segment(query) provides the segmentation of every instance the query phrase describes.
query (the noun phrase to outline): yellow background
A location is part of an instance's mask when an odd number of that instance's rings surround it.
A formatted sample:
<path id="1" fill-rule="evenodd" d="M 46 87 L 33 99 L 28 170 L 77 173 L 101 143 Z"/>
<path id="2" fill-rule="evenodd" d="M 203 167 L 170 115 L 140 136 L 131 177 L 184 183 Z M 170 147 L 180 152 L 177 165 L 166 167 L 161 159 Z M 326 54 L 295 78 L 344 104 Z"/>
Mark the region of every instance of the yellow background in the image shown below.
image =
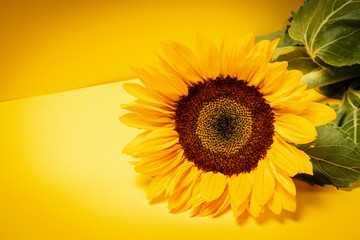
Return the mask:
<path id="1" fill-rule="evenodd" d="M 279 217 L 268 212 L 258 219 L 246 217 L 235 221 L 230 213 L 218 218 L 190 218 L 188 213 L 177 215 L 169 214 L 165 204 L 149 205 L 146 199 L 146 184 L 148 179 L 136 173 L 128 162 L 134 159 L 121 153 L 122 148 L 137 134 L 138 130 L 121 125 L 117 117 L 125 112 L 119 108 L 120 103 L 132 101 L 122 88 L 122 83 L 114 83 L 94 87 L 37 97 L 0 103 L 0 133 L 0 157 L 1 161 L 0 174 L 0 239 L 46 240 L 59 239 L 200 239 L 276 239 L 312 239 L 316 236 L 320 239 L 356 239 L 360 213 L 359 203 L 360 197 L 360 188 L 356 188 L 351 191 L 342 191 L 329 187 L 323 188 L 310 186 L 302 182 L 296 182 L 298 208 L 295 213 L 283 212 Z"/>
<path id="2" fill-rule="evenodd" d="M 0 102 L 0 240 L 105 239 L 274 239 L 311 239 L 315 238 L 340 239 L 356 239 L 358 225 L 360 189 L 355 187 L 352 191 L 339 191 L 331 187 L 313 187 L 301 182 L 296 182 L 298 207 L 296 213 L 285 212 L 278 217 L 267 212 L 257 220 L 246 216 L 235 221 L 230 213 L 216 219 L 206 218 L 189 218 L 188 213 L 176 215 L 169 214 L 165 204 L 149 205 L 146 200 L 146 186 L 148 179 L 135 173 L 129 162 L 133 159 L 120 153 L 122 149 L 139 131 L 122 125 L 117 118 L 125 112 L 119 108 L 119 104 L 131 101 L 131 97 L 124 93 L 121 82 L 29 98 Z M 244 1 L 176 1 L 133 1 L 132 3 L 117 1 L 0 1 L 0 100 L 14 99 L 132 78 L 128 65 L 142 65 L 155 60 L 153 49 L 158 49 L 160 41 L 169 39 L 178 40 L 192 45 L 197 31 L 219 40 L 227 31 L 231 37 L 240 37 L 245 33 L 251 31 L 258 35 L 274 31 L 282 27 L 290 15 L 290 10 L 296 10 L 301 1 L 262 0 Z"/>
<path id="3" fill-rule="evenodd" d="M 159 49 L 160 41 L 175 40 L 193 46 L 197 32 L 216 40 L 227 34 L 232 38 L 239 38 L 246 33 L 253 32 L 257 35 L 269 33 L 281 29 L 286 23 L 291 11 L 297 9 L 303 0 L 277 0 L 273 1 L 261 0 L 202 0 L 198 1 L 190 0 L 173 1 L 161 0 L 134 0 L 128 1 L 112 0 L 0 0 L 0 101 L 66 90 L 103 83 L 135 78 L 129 67 L 148 64 L 156 59 L 154 51 Z"/>

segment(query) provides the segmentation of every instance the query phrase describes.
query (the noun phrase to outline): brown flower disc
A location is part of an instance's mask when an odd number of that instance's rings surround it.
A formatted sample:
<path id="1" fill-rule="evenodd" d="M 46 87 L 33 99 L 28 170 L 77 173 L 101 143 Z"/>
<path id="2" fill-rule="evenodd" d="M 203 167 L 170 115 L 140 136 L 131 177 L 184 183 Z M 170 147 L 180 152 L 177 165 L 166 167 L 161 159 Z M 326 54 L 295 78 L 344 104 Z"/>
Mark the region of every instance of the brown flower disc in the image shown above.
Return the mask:
<path id="1" fill-rule="evenodd" d="M 199 83 L 189 88 L 189 94 L 181 98 L 177 103 L 177 107 L 175 117 L 175 129 L 179 135 L 179 141 L 183 148 L 185 155 L 189 161 L 193 162 L 198 168 L 206 172 L 210 171 L 217 172 L 230 176 L 236 174 L 253 171 L 257 166 L 259 161 L 263 158 L 273 142 L 274 128 L 274 114 L 271 108 L 256 87 L 247 85 L 247 82 L 228 77 L 224 78 L 219 78 L 212 80 L 208 80 L 203 83 Z"/>

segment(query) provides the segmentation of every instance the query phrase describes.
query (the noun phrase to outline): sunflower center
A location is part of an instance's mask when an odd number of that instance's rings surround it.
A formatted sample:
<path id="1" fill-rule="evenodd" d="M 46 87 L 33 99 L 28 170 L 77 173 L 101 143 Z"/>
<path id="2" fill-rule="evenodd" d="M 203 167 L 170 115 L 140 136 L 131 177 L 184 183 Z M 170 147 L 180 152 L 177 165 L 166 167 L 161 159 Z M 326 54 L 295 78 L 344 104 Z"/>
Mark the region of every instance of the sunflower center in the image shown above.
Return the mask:
<path id="1" fill-rule="evenodd" d="M 220 98 L 220 99 L 205 103 L 201 109 L 197 121 L 196 134 L 199 138 L 203 147 L 209 151 L 212 152 L 234 153 L 246 143 L 251 134 L 252 119 L 250 111 L 233 100 L 225 98 Z"/>
<path id="2" fill-rule="evenodd" d="M 222 137 L 227 140 L 231 138 L 234 134 L 234 131 L 237 125 L 236 124 L 236 118 L 233 117 L 233 116 L 225 114 L 223 114 L 214 119 L 214 120 L 211 125 L 211 127 L 215 129 L 216 133 L 217 133 Z"/>
<path id="3" fill-rule="evenodd" d="M 219 78 L 213 80 L 209 80 L 203 83 L 199 83 L 189 89 L 189 94 L 178 101 L 175 117 L 175 129 L 179 135 L 179 141 L 188 160 L 194 162 L 196 166 L 204 171 L 208 171 L 219 172 L 229 176 L 240 173 L 249 172 L 256 168 L 259 161 L 265 156 L 273 141 L 274 128 L 273 124 L 274 120 L 274 115 L 270 107 L 266 102 L 261 93 L 254 86 L 248 86 L 245 81 L 235 79 L 230 77 L 224 78 Z"/>

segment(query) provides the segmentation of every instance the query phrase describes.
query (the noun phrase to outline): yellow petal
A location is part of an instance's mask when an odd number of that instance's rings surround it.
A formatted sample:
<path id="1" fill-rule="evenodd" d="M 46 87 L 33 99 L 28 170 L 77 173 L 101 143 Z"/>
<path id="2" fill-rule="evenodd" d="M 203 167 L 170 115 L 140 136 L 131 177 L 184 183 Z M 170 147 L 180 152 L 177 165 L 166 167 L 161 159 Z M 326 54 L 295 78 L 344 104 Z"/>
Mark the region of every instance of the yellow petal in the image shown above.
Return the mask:
<path id="1" fill-rule="evenodd" d="M 168 148 L 161 151 L 156 151 L 147 153 L 143 156 L 140 156 L 140 158 L 145 159 L 160 159 L 165 158 L 171 155 L 173 156 L 179 154 L 183 154 L 183 149 L 179 147 L 175 147 L 173 148 Z"/>
<path id="2" fill-rule="evenodd" d="M 290 150 L 298 160 L 298 168 L 299 168 L 298 172 L 300 173 L 304 173 L 312 175 L 313 173 L 313 166 L 310 160 L 310 157 L 303 151 L 296 148 L 295 146 L 287 144 Z"/>
<path id="3" fill-rule="evenodd" d="M 195 184 L 193 188 L 192 195 L 187 204 L 187 205 L 192 207 L 193 208 L 197 207 L 198 206 L 205 202 L 205 201 L 201 196 L 201 194 L 199 188 L 200 183 L 201 179 L 199 175 L 198 178 L 196 180 Z M 198 172 L 202 173 L 201 171 Z"/>
<path id="4" fill-rule="evenodd" d="M 159 197 L 165 193 L 166 186 L 171 179 L 173 175 L 173 171 L 172 173 L 163 175 L 159 175 L 153 178 L 150 183 L 148 187 L 147 198 L 150 200 L 154 200 Z"/>
<path id="5" fill-rule="evenodd" d="M 231 49 L 229 42 L 230 42 L 229 39 L 228 35 L 225 35 L 223 38 L 221 43 L 219 52 L 221 60 L 221 64 L 220 75 L 225 76 L 229 75 L 228 74 L 227 67 L 227 63 L 229 60 L 227 57 L 227 56 L 229 49 Z M 199 49 L 201 49 L 200 47 Z"/>
<path id="6" fill-rule="evenodd" d="M 172 140 L 157 138 L 159 139 L 154 139 L 150 141 L 145 142 L 140 146 L 136 148 L 137 150 L 137 151 L 145 153 L 146 152 L 159 151 L 163 151 L 161 150 L 166 149 L 172 147 L 177 144 L 178 144 L 178 139 L 174 139 Z"/>
<path id="7" fill-rule="evenodd" d="M 165 96 L 172 99 L 172 100 L 177 101 L 181 96 L 188 95 L 188 88 L 186 84 L 180 79 L 174 76 L 169 74 L 165 75 L 159 71 L 154 71 L 152 74 L 153 78 L 153 82 L 155 86 L 152 87 L 157 90 L 163 94 Z"/>
<path id="8" fill-rule="evenodd" d="M 238 58 L 237 49 L 234 47 L 230 49 L 225 53 L 226 55 L 226 60 L 227 60 L 223 67 L 222 74 L 225 76 L 236 77 L 239 70 L 238 70 L 241 65 L 241 59 L 243 59 L 243 58 L 242 54 L 239 60 Z"/>
<path id="9" fill-rule="evenodd" d="M 289 149 L 285 144 L 288 145 L 287 143 L 280 142 L 275 138 L 274 137 L 274 142 L 270 149 L 268 150 L 267 155 L 269 160 L 276 168 L 278 170 L 282 171 L 290 176 L 295 176 L 298 172 L 298 160 Z"/>
<path id="10" fill-rule="evenodd" d="M 159 71 L 161 71 L 166 73 L 170 75 L 173 75 L 181 79 L 187 86 L 191 86 L 193 83 L 190 79 L 189 81 L 190 77 L 186 75 L 188 74 L 182 73 L 180 73 L 175 70 L 163 57 L 157 54 L 158 59 L 159 57 L 160 63 L 159 62 L 158 67 Z"/>
<path id="11" fill-rule="evenodd" d="M 181 191 L 178 191 L 174 194 L 169 197 L 168 202 L 168 208 L 170 213 L 174 213 L 178 214 L 186 211 L 191 209 L 191 207 L 186 204 L 189 199 L 191 195 L 191 189 L 189 188 L 185 189 L 181 189 Z"/>
<path id="12" fill-rule="evenodd" d="M 253 34 L 248 34 L 241 40 L 239 44 L 228 46 L 227 47 L 224 54 L 221 54 L 226 58 L 223 61 L 222 75 L 225 76 L 236 77 L 240 80 L 248 80 L 244 77 L 249 75 L 249 72 L 257 66 L 256 61 L 250 61 L 248 56 L 250 51 L 251 53 L 255 45 L 255 38 Z M 257 57 L 263 56 L 263 54 L 258 54 Z M 249 54 L 254 58 L 255 60 L 254 55 Z"/>
<path id="13" fill-rule="evenodd" d="M 135 73 L 140 81 L 147 87 L 151 87 L 152 83 L 152 77 L 150 73 L 143 69 L 137 68 L 138 67 L 134 67 L 130 66 L 131 70 Z"/>
<path id="14" fill-rule="evenodd" d="M 264 97 L 268 102 L 271 105 L 269 106 L 277 105 L 277 104 L 285 102 L 298 101 L 308 96 L 308 93 L 305 91 L 307 87 L 307 84 L 305 83 L 299 83 L 294 89 L 290 91 L 284 91 L 277 94 L 264 95 Z"/>
<path id="15" fill-rule="evenodd" d="M 220 76 L 221 62 L 220 54 L 216 47 L 211 43 L 209 42 L 202 47 L 201 56 L 201 65 L 202 73 L 204 74 L 203 78 L 208 79 L 215 79 Z"/>
<path id="16" fill-rule="evenodd" d="M 212 201 L 220 197 L 221 195 L 224 191 L 228 181 L 227 182 L 227 177 L 220 173 L 207 172 L 201 175 L 201 179 L 199 187 L 200 192 L 203 199 L 208 202 Z"/>
<path id="17" fill-rule="evenodd" d="M 275 184 L 275 180 L 270 170 L 268 159 L 264 159 L 259 161 L 258 166 L 255 171 L 254 183 L 253 190 L 253 195 L 255 200 L 260 206 L 264 206 L 271 196 L 273 192 Z"/>
<path id="18" fill-rule="evenodd" d="M 293 143 L 302 144 L 311 142 L 316 139 L 317 134 L 316 130 L 314 126 L 311 122 L 304 118 L 296 115 L 289 114 L 285 114 L 277 117 L 275 123 L 274 122 L 275 127 L 275 131 L 279 134 L 286 140 Z"/>
<path id="19" fill-rule="evenodd" d="M 251 195 L 250 203 L 247 209 L 250 215 L 254 217 L 258 217 L 260 215 L 262 208 L 257 202 L 254 198 L 254 194 Z"/>
<path id="20" fill-rule="evenodd" d="M 135 97 L 136 97 L 140 99 L 151 103 L 155 103 L 172 109 L 174 108 L 174 103 L 169 102 L 166 98 L 160 95 L 155 93 L 148 89 L 143 87 L 140 85 L 133 83 L 124 83 L 123 86 L 124 90 Z"/>
<path id="21" fill-rule="evenodd" d="M 220 214 L 227 210 L 230 202 L 229 201 L 228 192 L 224 191 L 219 198 L 210 202 L 205 202 L 196 207 L 192 213 L 191 216 L 200 216 L 202 217 L 211 215 L 215 216 Z"/>
<path id="22" fill-rule="evenodd" d="M 268 204 L 269 209 L 274 213 L 278 215 L 281 213 L 282 209 L 282 203 L 280 198 L 276 190 L 273 193 L 272 197 L 269 199 Z"/>
<path id="23" fill-rule="evenodd" d="M 284 114 L 299 114 L 303 112 L 304 112 L 307 107 L 308 103 L 304 102 L 294 101 L 290 101 L 286 102 L 282 102 L 273 104 L 271 104 L 271 108 L 275 111 L 275 113 L 279 115 Z"/>
<path id="24" fill-rule="evenodd" d="M 243 50 L 241 51 L 244 52 L 249 52 L 254 48 L 255 44 L 255 35 L 252 33 L 248 33 L 250 34 L 245 35 L 239 44 L 239 49 Z"/>
<path id="25" fill-rule="evenodd" d="M 278 183 L 280 183 L 286 191 L 295 196 L 296 194 L 296 189 L 295 185 L 293 181 L 289 176 L 285 174 L 280 171 L 277 171 L 277 170 L 273 164 L 274 163 L 270 163 L 270 165 L 272 172 L 274 175 Z"/>
<path id="26" fill-rule="evenodd" d="M 248 58 L 239 57 L 243 60 L 235 65 L 239 65 L 238 66 L 236 77 L 241 80 L 248 81 L 250 86 L 251 85 L 257 87 L 257 83 L 255 83 L 255 79 L 260 79 L 261 82 L 262 80 L 262 71 L 267 68 L 266 55 L 260 54 L 255 54 L 249 58 Z"/>
<path id="27" fill-rule="evenodd" d="M 206 202 L 202 202 L 202 203 L 193 208 L 192 212 L 190 213 L 190 217 L 194 217 L 199 216 L 200 210 L 201 212 L 201 208 L 205 203 Z"/>
<path id="28" fill-rule="evenodd" d="M 146 131 L 145 131 L 136 136 L 131 142 L 126 145 L 122 151 L 122 153 L 128 154 L 131 155 L 135 152 L 134 150 L 134 146 L 136 146 L 146 137 L 152 132 L 148 130 Z"/>
<path id="29" fill-rule="evenodd" d="M 255 47 L 255 51 L 261 52 L 262 54 L 266 53 L 265 54 L 269 51 L 268 50 L 270 44 L 270 41 L 268 40 L 263 40 L 259 41 L 258 43 L 256 43 Z"/>
<path id="30" fill-rule="evenodd" d="M 296 201 L 295 196 L 292 195 L 285 190 L 284 189 L 281 185 L 276 185 L 276 189 L 275 190 L 277 193 L 281 201 L 283 209 L 293 212 L 296 210 Z"/>
<path id="31" fill-rule="evenodd" d="M 337 117 L 336 113 L 331 107 L 327 106 L 324 104 L 312 102 L 309 102 L 306 109 L 299 115 L 303 117 L 304 117 L 310 121 L 316 126 L 323 125 L 328 123 L 332 121 Z"/>
<path id="32" fill-rule="evenodd" d="M 154 70 L 148 70 L 151 72 L 148 72 L 142 69 L 136 68 L 131 69 L 137 74 L 140 79 L 144 84 L 146 86 L 151 89 L 156 91 L 165 98 L 172 99 L 170 100 L 176 101 L 182 96 L 188 94 L 188 88 L 184 81 L 180 78 L 172 74 L 167 73 L 167 74 L 161 73 L 158 69 Z"/>
<path id="33" fill-rule="evenodd" d="M 272 94 L 280 96 L 287 93 L 295 90 L 299 83 L 303 75 L 301 71 L 295 70 L 287 70 L 289 71 L 285 71 L 281 78 L 278 82 L 276 91 L 273 91 Z"/>
<path id="34" fill-rule="evenodd" d="M 268 57 L 268 61 L 269 61 L 277 47 L 278 44 L 280 40 L 280 38 L 276 38 L 278 39 L 274 39 L 270 44 L 268 48 L 267 53 L 266 53 Z"/>
<path id="35" fill-rule="evenodd" d="M 137 137 L 124 148 L 123 152 L 126 153 L 130 153 L 131 154 L 135 152 L 154 152 L 162 150 L 170 147 L 178 143 L 178 136 L 177 132 L 171 129 L 165 128 L 160 128 L 152 131 L 150 131 L 144 136 L 139 138 Z"/>
<path id="36" fill-rule="evenodd" d="M 176 190 L 174 189 L 180 189 L 186 187 L 187 187 L 192 183 L 194 182 L 194 179 L 197 174 L 198 170 L 194 167 L 194 163 L 187 161 L 186 161 L 180 165 L 175 171 L 175 173 L 170 185 L 169 190 L 169 194 L 174 194 L 172 193 Z"/>
<path id="37" fill-rule="evenodd" d="M 136 171 L 147 175 L 154 176 L 166 173 L 170 171 L 175 168 L 178 164 L 180 164 L 183 159 L 183 151 L 179 150 L 173 152 L 167 156 L 163 157 L 154 157 L 150 155 L 150 156 L 142 158 L 139 162 L 136 163 L 135 170 Z"/>
<path id="38" fill-rule="evenodd" d="M 249 202 L 247 198 L 246 201 L 245 201 L 240 205 L 234 205 L 232 201 L 231 204 L 232 210 L 233 212 L 233 216 L 236 217 L 240 216 L 248 207 L 249 206 Z"/>
<path id="39" fill-rule="evenodd" d="M 288 176 L 283 174 L 284 173 L 278 172 L 278 176 L 277 179 L 286 191 L 292 195 L 296 196 L 296 188 L 294 183 L 292 179 Z"/>
<path id="40" fill-rule="evenodd" d="M 277 83 L 276 81 L 274 86 L 276 86 L 272 91 L 268 91 L 264 96 L 267 100 L 271 102 L 275 102 L 279 101 L 281 102 L 301 99 L 302 98 L 308 94 L 305 91 L 307 85 L 303 83 L 299 83 L 303 75 L 301 71 L 295 70 L 289 70 L 284 72 L 280 79 L 278 79 Z"/>
<path id="41" fill-rule="evenodd" d="M 137 100 L 127 104 L 123 104 L 120 106 L 124 109 L 138 113 L 140 113 L 145 116 L 149 118 L 153 118 L 155 119 L 159 117 L 171 117 L 174 115 L 174 111 L 171 111 L 164 109 L 151 105 L 146 104 L 146 102 Z"/>
<path id="42" fill-rule="evenodd" d="M 284 156 L 285 156 L 288 161 L 288 163 L 280 161 L 272 161 L 278 170 L 280 170 L 286 173 L 290 176 L 294 176 L 296 174 L 294 168 L 298 169 L 297 170 L 297 173 L 302 173 L 313 174 L 313 167 L 309 156 L 303 151 L 298 149 L 294 146 L 285 142 L 285 141 L 280 138 L 276 136 L 274 138 L 274 144 L 272 145 L 272 149 L 276 149 Z"/>
<path id="43" fill-rule="evenodd" d="M 195 46 L 196 46 L 195 50 L 197 55 L 201 55 L 201 50 L 202 52 L 203 47 L 206 43 L 206 37 L 202 36 L 203 35 L 199 32 L 198 31 L 196 35 Z"/>
<path id="44" fill-rule="evenodd" d="M 179 43 L 169 41 L 167 44 L 163 44 L 164 53 L 167 57 L 167 61 L 174 70 L 181 75 L 186 76 L 190 82 L 198 82 L 202 75 L 199 69 L 200 64 L 198 59 L 192 51 L 184 45 Z"/>
<path id="45" fill-rule="evenodd" d="M 231 208 L 230 203 L 230 197 L 228 192 L 224 192 L 223 195 L 225 198 L 223 202 L 222 200 L 222 203 L 213 214 L 213 217 L 217 217 L 228 211 Z M 222 198 L 223 197 L 219 198 L 222 199 Z"/>
<path id="46" fill-rule="evenodd" d="M 197 179 L 193 179 L 195 180 L 187 187 L 183 187 L 179 189 L 176 189 L 173 194 L 169 197 L 168 207 L 171 211 L 169 212 L 174 213 L 179 213 L 190 209 L 191 207 L 192 206 L 188 204 L 192 196 L 194 188 L 196 184 Z"/>
<path id="47" fill-rule="evenodd" d="M 258 59 L 258 63 L 255 63 L 259 66 L 258 67 L 254 73 L 250 75 L 248 75 L 247 80 L 248 81 L 250 86 L 254 86 L 258 88 L 262 83 L 264 79 L 264 77 L 267 71 L 268 65 L 269 65 L 268 62 L 264 56 L 263 57 Z M 261 90 L 260 88 L 259 90 Z"/>
<path id="48" fill-rule="evenodd" d="M 174 122 L 172 119 L 164 117 L 156 119 L 158 120 L 156 121 L 151 121 L 143 116 L 137 113 L 129 113 L 121 116 L 119 119 L 122 123 L 128 126 L 137 128 L 142 129 L 152 129 L 161 128 L 161 127 L 173 129 L 175 127 Z"/>
<path id="49" fill-rule="evenodd" d="M 233 175 L 230 180 L 229 183 L 229 193 L 231 197 L 231 201 L 233 205 L 237 207 L 243 204 L 244 201 L 247 200 L 250 194 L 252 187 L 253 184 L 249 174 L 241 174 L 237 175 Z"/>
<path id="50" fill-rule="evenodd" d="M 285 74 L 287 66 L 288 66 L 287 62 L 277 62 L 269 64 L 268 63 L 268 67 L 265 73 L 264 79 L 260 85 L 259 91 L 266 95 L 271 94 L 269 93 L 275 92 L 279 90 L 280 85 L 284 84 L 283 81 L 283 75 Z"/>
<path id="51" fill-rule="evenodd" d="M 183 151 L 179 144 L 174 144 L 173 146 L 163 149 L 160 151 L 141 151 L 139 152 L 136 148 L 134 149 L 129 148 L 132 152 L 131 155 L 135 158 L 144 158 L 148 157 L 155 158 L 162 158 L 167 156 L 171 153 L 175 151 Z M 124 150 L 123 152 L 125 153 Z M 127 154 L 129 154 L 128 152 Z"/>

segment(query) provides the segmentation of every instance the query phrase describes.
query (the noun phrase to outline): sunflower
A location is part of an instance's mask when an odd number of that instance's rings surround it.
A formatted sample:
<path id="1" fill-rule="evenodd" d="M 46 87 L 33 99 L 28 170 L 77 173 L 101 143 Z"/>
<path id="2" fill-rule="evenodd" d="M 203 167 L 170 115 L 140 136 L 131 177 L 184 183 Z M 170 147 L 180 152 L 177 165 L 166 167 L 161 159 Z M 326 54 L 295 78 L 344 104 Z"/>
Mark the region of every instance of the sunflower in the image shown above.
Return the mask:
<path id="1" fill-rule="evenodd" d="M 279 40 L 255 42 L 254 35 L 249 35 L 237 44 L 229 46 L 225 40 L 218 48 L 212 42 L 198 41 L 196 53 L 180 43 L 170 42 L 163 44 L 164 55 L 159 55 L 159 65 L 145 69 L 134 69 L 143 85 L 127 82 L 123 86 L 126 91 L 138 99 L 133 102 L 122 106 L 131 112 L 120 117 L 121 122 L 129 126 L 146 130 L 136 136 L 122 151 L 140 160 L 133 163 L 137 172 L 152 176 L 148 189 L 147 197 L 152 201 L 166 199 L 170 213 L 179 213 L 192 209 L 192 216 L 218 216 L 231 208 L 235 217 L 239 216 L 246 211 L 256 218 L 267 207 L 277 215 L 283 210 L 296 211 L 296 189 L 291 177 L 299 173 L 313 174 L 312 164 L 308 155 L 293 145 L 312 142 L 317 136 L 315 126 L 326 124 L 336 118 L 335 112 L 329 107 L 323 104 L 303 101 L 306 94 L 306 84 L 299 83 L 303 73 L 296 70 L 287 70 L 287 62 L 269 62 Z"/>

